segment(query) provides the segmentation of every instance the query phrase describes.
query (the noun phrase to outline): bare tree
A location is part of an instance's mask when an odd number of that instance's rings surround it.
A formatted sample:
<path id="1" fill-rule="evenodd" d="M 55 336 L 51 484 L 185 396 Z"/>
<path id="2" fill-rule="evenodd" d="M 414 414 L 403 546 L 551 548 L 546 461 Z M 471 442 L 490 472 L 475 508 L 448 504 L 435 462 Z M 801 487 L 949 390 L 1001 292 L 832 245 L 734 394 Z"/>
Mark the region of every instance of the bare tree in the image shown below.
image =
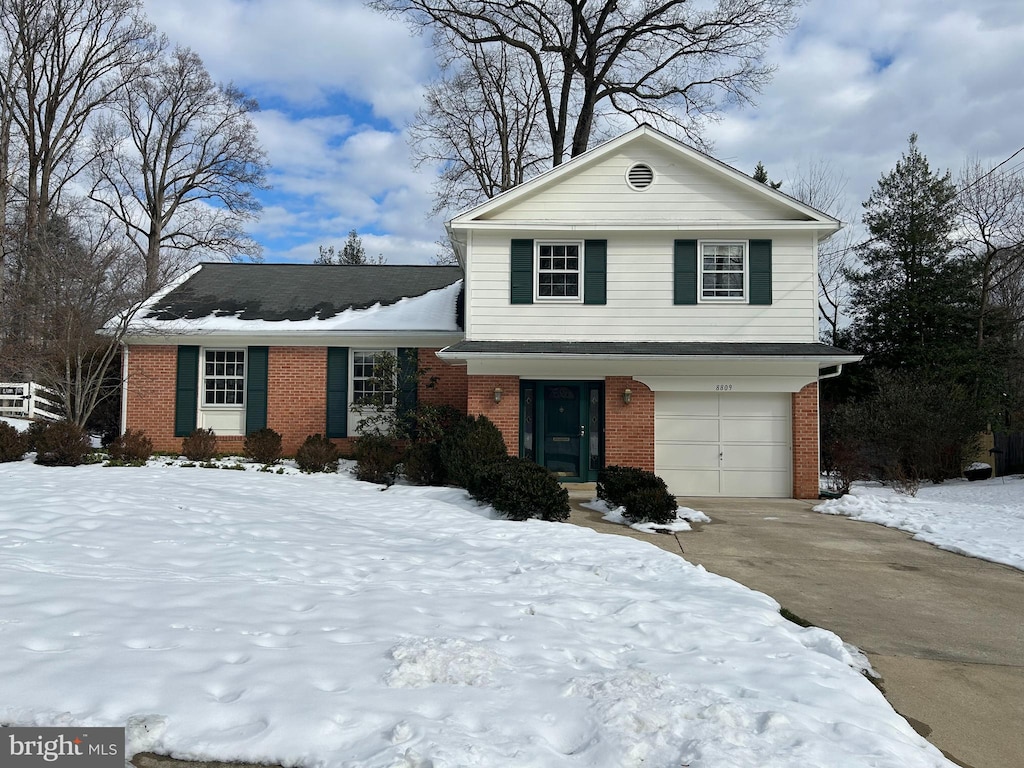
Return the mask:
<path id="1" fill-rule="evenodd" d="M 197 53 L 178 47 L 170 55 L 153 63 L 140 78 L 127 81 L 114 102 L 112 115 L 101 123 L 95 135 L 92 197 L 120 222 L 146 267 L 145 293 L 152 294 L 169 277 L 205 254 L 214 253 L 231 258 L 259 258 L 260 248 L 243 229 L 261 208 L 253 192 L 265 187 L 265 158 L 250 114 L 259 107 L 233 87 L 214 84 Z"/>
<path id="2" fill-rule="evenodd" d="M 24 221 L 27 233 L 49 220 L 50 210 L 66 185 L 80 173 L 91 158 L 81 155 L 83 135 L 96 111 L 140 73 L 140 65 L 150 56 L 153 28 L 142 18 L 140 0 L 4 0 L 0 14 L 0 47 L 9 59 L 10 67 L 0 67 L 0 89 L 10 111 L 11 126 L 25 150 L 26 162 L 22 179 L 26 211 Z"/>
<path id="3" fill-rule="evenodd" d="M 320 265 L 382 265 L 386 261 L 382 254 L 372 257 L 367 256 L 362 240 L 355 229 L 351 229 L 340 252 L 333 246 L 320 246 L 318 256 L 313 263 Z"/>
<path id="4" fill-rule="evenodd" d="M 570 0 L 371 0 L 371 8 L 404 18 L 416 28 L 432 31 L 438 48 L 450 47 L 457 41 L 464 46 L 496 46 L 528 61 L 540 93 L 552 165 L 586 151 L 601 111 L 624 113 L 638 122 L 647 121 L 676 127 L 693 142 L 701 144 L 702 126 L 728 102 L 747 102 L 768 80 L 773 69 L 764 62 L 764 53 L 771 40 L 793 27 L 798 0 L 724 0 L 696 5 L 686 0 L 641 0 L 637 2 Z"/>
<path id="5" fill-rule="evenodd" d="M 430 215 L 451 213 L 477 204 L 519 184 L 543 170 L 551 160 L 537 122 L 542 108 L 540 91 L 528 59 L 515 50 L 496 46 L 464 46 L 461 55 L 448 57 L 446 74 L 427 89 L 425 106 L 420 109 L 409 131 L 416 165 L 439 166 L 439 178 L 434 190 L 434 207 Z"/>
<path id="6" fill-rule="evenodd" d="M 984 167 L 978 159 L 966 162 L 960 174 L 956 203 L 961 231 L 978 285 L 977 347 L 984 346 L 988 321 L 994 311 L 1009 312 L 1011 321 L 1017 326 L 1024 321 L 1021 305 L 1006 300 L 1017 295 L 1024 275 L 1024 179 L 1020 173 Z"/>
<path id="7" fill-rule="evenodd" d="M 845 275 L 854 262 L 855 232 L 848 222 L 846 227 L 818 245 L 818 294 L 819 316 L 822 323 L 825 339 L 831 343 L 835 343 L 838 329 L 846 322 L 845 311 L 849 296 L 849 287 Z M 845 197 L 847 178 L 828 161 L 818 159 L 810 161 L 806 166 L 798 166 L 790 175 L 789 191 L 793 197 L 842 221 L 850 222 L 851 217 Z"/>

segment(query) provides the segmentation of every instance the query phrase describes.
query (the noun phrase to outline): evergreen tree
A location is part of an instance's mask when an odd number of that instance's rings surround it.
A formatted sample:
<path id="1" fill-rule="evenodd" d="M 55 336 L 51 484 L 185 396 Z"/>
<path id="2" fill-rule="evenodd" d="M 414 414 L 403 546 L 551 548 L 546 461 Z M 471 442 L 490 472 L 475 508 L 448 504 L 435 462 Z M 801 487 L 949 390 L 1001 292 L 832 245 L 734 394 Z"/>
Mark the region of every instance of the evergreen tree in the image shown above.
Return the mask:
<path id="1" fill-rule="evenodd" d="M 351 229 L 345 243 L 339 256 L 338 263 L 342 265 L 360 265 L 368 263 L 362 241 L 358 235 L 356 229 Z"/>
<path id="2" fill-rule="evenodd" d="M 776 190 L 782 186 L 782 181 L 774 182 L 770 181 L 769 177 L 763 163 L 759 161 L 756 167 L 752 178 L 759 182 L 767 185 Z"/>
<path id="3" fill-rule="evenodd" d="M 865 354 L 866 367 L 888 369 L 942 368 L 961 381 L 971 364 L 973 306 L 969 271 L 963 260 L 956 257 L 957 244 L 954 238 L 956 189 L 949 173 L 935 173 L 918 147 L 916 134 L 911 134 L 908 147 L 894 169 L 881 177 L 864 206 L 863 222 L 871 238 L 857 249 L 864 269 L 849 271 L 853 322 L 850 330 L 853 347 Z"/>

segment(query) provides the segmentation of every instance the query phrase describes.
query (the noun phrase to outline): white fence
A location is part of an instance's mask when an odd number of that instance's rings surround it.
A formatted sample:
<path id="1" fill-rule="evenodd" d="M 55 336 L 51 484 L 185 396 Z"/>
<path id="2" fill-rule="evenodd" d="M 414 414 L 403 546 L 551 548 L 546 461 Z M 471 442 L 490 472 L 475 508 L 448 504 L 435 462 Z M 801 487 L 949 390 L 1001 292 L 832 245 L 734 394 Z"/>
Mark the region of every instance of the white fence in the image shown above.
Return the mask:
<path id="1" fill-rule="evenodd" d="M 59 407 L 55 401 L 55 395 L 40 385 L 33 382 L 10 383 L 0 382 L 0 416 L 29 419 L 60 420 Z"/>

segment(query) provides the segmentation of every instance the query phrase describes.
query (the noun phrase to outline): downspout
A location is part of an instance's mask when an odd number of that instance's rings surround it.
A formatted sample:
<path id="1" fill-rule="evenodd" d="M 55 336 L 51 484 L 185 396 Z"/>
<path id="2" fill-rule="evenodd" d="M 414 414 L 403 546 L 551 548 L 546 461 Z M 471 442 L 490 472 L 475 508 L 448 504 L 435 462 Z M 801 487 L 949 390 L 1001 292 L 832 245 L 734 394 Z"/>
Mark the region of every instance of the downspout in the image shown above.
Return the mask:
<path id="1" fill-rule="evenodd" d="M 129 346 L 123 341 L 121 342 L 122 350 L 122 366 L 121 399 L 121 415 L 120 433 L 123 435 L 127 427 L 127 407 L 128 385 L 128 368 Z"/>

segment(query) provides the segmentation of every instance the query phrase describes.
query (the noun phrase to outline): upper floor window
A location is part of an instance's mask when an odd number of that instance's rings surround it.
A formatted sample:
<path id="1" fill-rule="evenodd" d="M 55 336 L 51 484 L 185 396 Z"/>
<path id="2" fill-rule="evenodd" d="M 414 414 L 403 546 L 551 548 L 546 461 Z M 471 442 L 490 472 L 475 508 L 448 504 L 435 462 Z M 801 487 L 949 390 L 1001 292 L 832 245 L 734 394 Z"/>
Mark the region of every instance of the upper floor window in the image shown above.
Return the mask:
<path id="1" fill-rule="evenodd" d="M 245 350 L 206 349 L 204 355 L 204 363 L 203 404 L 207 406 L 214 405 L 244 406 L 245 380 Z"/>
<path id="2" fill-rule="evenodd" d="M 699 261 L 700 269 L 700 301 L 712 301 L 721 300 L 742 301 L 747 299 L 747 263 L 746 244 L 742 242 L 702 242 Z"/>
<path id="3" fill-rule="evenodd" d="M 394 371 L 385 371 L 385 360 L 390 360 L 393 366 L 395 359 L 395 350 L 352 350 L 352 403 L 358 405 L 369 405 L 379 403 L 389 406 L 394 403 Z"/>
<path id="4" fill-rule="evenodd" d="M 581 301 L 582 248 L 580 242 L 540 242 L 537 246 L 537 299 L 545 300 Z"/>

